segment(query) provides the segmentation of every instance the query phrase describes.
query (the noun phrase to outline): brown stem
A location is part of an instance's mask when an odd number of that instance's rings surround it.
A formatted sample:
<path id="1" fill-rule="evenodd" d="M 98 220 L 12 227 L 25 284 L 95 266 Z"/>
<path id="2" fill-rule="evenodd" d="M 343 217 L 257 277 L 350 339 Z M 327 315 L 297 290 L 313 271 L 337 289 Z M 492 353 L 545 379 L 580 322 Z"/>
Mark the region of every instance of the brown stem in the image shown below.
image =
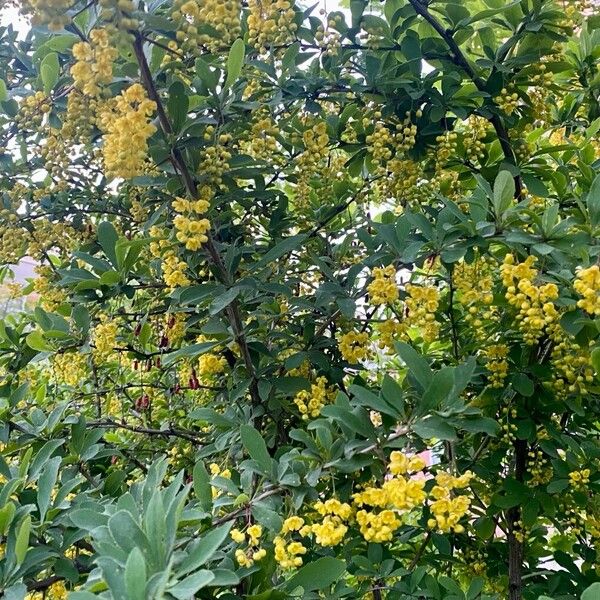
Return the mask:
<path id="1" fill-rule="evenodd" d="M 522 542 L 518 539 L 516 531 L 521 517 L 521 510 L 520 506 L 514 506 L 507 511 L 508 527 L 508 565 L 509 587 L 509 600 L 522 600 L 522 578 L 523 546 Z M 515 460 L 515 469 L 514 474 L 517 481 L 522 482 L 525 477 L 527 456 L 528 449 L 526 440 L 515 440 L 514 444 Z"/>
<path id="2" fill-rule="evenodd" d="M 408 568 L 409 572 L 413 571 L 420 560 L 431 538 L 431 532 L 427 532 L 427 533 L 416 553 Z"/>
<path id="3" fill-rule="evenodd" d="M 253 403 L 258 406 L 261 402 L 258 390 L 258 380 L 245 335 L 238 302 L 234 300 L 225 310 L 229 318 L 232 329 L 240 350 L 245 367 L 251 379 L 250 392 Z M 134 50 L 140 69 L 142 81 L 150 99 L 156 103 L 158 117 L 162 130 L 168 138 L 174 134 L 172 127 L 154 83 L 150 69 L 143 50 L 144 39 L 140 34 L 135 33 Z M 171 162 L 181 178 L 188 194 L 193 200 L 198 197 L 196 184 L 179 149 L 172 143 L 171 150 Z M 222 282 L 229 286 L 233 283 L 231 277 L 224 264 L 212 236 L 209 231 L 206 248 Z"/>
<path id="4" fill-rule="evenodd" d="M 457 43 L 454 39 L 451 31 L 444 28 L 442 24 L 430 13 L 426 5 L 420 0 L 409 0 L 409 1 L 416 13 L 420 15 L 427 21 L 446 43 L 451 52 L 450 59 L 458 66 L 469 76 L 479 91 L 486 91 L 486 83 L 477 73 L 460 49 Z M 511 145 L 508 131 L 498 115 L 493 115 L 490 120 L 495 130 L 506 160 L 516 166 L 516 157 Z M 515 183 L 515 198 L 519 199 L 522 194 L 522 186 L 521 177 L 518 175 L 514 177 Z"/>

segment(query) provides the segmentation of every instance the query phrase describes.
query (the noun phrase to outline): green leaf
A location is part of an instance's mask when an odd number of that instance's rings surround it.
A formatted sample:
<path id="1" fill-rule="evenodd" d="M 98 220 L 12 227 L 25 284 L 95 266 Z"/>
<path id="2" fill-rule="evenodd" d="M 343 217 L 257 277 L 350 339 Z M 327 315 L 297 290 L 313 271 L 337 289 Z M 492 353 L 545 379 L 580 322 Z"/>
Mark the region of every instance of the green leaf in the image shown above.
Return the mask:
<path id="1" fill-rule="evenodd" d="M 346 567 L 345 561 L 331 557 L 322 557 L 304 566 L 288 581 L 284 585 L 285 588 L 291 591 L 298 587 L 302 587 L 305 593 L 316 590 L 323 592 L 333 583 L 340 578 L 345 571 Z"/>
<path id="2" fill-rule="evenodd" d="M 465 596 L 462 590 L 458 584 L 453 580 L 446 576 L 442 575 L 438 577 L 438 583 L 447 590 L 453 594 L 457 596 L 457 598 L 464 598 Z"/>
<path id="3" fill-rule="evenodd" d="M 412 430 L 420 437 L 426 440 L 432 438 L 443 440 L 456 440 L 456 433 L 454 429 L 447 421 L 441 417 L 436 415 L 433 415 L 417 421 L 412 425 Z"/>
<path id="4" fill-rule="evenodd" d="M 212 302 L 209 308 L 209 314 L 213 316 L 219 313 L 232 303 L 238 296 L 242 290 L 238 287 L 232 287 L 226 291 L 222 294 L 216 297 Z"/>
<path id="5" fill-rule="evenodd" d="M 5 102 L 8 98 L 8 92 L 6 84 L 4 80 L 0 78 L 0 102 Z"/>
<path id="6" fill-rule="evenodd" d="M 106 256 L 110 261 L 113 266 L 117 269 L 119 268 L 116 251 L 116 245 L 119 238 L 118 234 L 112 223 L 105 221 L 98 225 L 97 234 L 98 242 L 102 248 Z"/>
<path id="7" fill-rule="evenodd" d="M 136 546 L 130 553 L 125 565 L 125 571 L 124 576 L 128 599 L 135 600 L 144 600 L 146 597 L 146 590 L 147 572 L 145 560 L 141 550 Z"/>
<path id="8" fill-rule="evenodd" d="M 14 502 L 8 502 L 5 506 L 0 509 L 0 535 L 5 536 L 7 535 L 10 526 L 12 522 L 16 512 L 16 508 Z"/>
<path id="9" fill-rule="evenodd" d="M 418 405 L 418 414 L 424 414 L 430 410 L 439 408 L 444 400 L 449 399 L 453 393 L 455 377 L 454 376 L 454 369 L 450 367 L 446 367 L 434 373 L 430 383 L 423 395 L 421 401 Z"/>
<path id="10" fill-rule="evenodd" d="M 413 347 L 406 343 L 402 342 L 395 343 L 395 347 L 400 357 L 408 367 L 409 372 L 417 381 L 423 389 L 427 389 L 433 377 L 433 373 L 426 359 L 416 351 Z"/>
<path id="11" fill-rule="evenodd" d="M 15 550 L 16 564 L 19 565 L 23 562 L 27 553 L 29 546 L 29 539 L 31 528 L 31 516 L 27 515 L 21 524 L 16 535 Z"/>
<path id="12" fill-rule="evenodd" d="M 212 489 L 210 483 L 210 477 L 202 460 L 199 460 L 195 465 L 193 471 L 193 488 L 196 496 L 202 509 L 208 512 L 211 510 L 213 502 L 212 501 Z"/>
<path id="13" fill-rule="evenodd" d="M 178 570 L 178 575 L 184 575 L 202 566 L 211 559 L 223 543 L 228 537 L 229 532 L 232 526 L 232 521 L 212 530 L 206 535 L 200 539 L 198 543 L 191 551 L 181 564 Z"/>
<path id="14" fill-rule="evenodd" d="M 503 214 L 510 206 L 514 197 L 515 191 L 515 184 L 513 176 L 509 171 L 504 170 L 499 172 L 494 182 L 493 193 L 493 203 L 495 215 L 500 218 Z"/>
<path id="15" fill-rule="evenodd" d="M 196 592 L 209 584 L 214 580 L 215 576 L 211 571 L 205 570 L 200 570 L 172 587 L 168 588 L 168 592 L 176 598 L 180 600 L 188 600 L 193 597 Z"/>
<path id="16" fill-rule="evenodd" d="M 598 174 L 593 181 L 587 196 L 587 207 L 592 227 L 597 227 L 600 223 L 600 174 Z"/>
<path id="17" fill-rule="evenodd" d="M 166 366 L 170 365 L 182 358 L 196 357 L 209 351 L 221 343 L 217 341 L 215 342 L 205 342 L 189 345 L 182 348 L 165 356 L 163 363 Z"/>
<path id="18" fill-rule="evenodd" d="M 240 433 L 242 444 L 252 459 L 254 459 L 264 474 L 270 474 L 272 467 L 274 461 L 269 454 L 266 444 L 262 436 L 256 429 L 249 425 L 242 425 L 240 428 Z"/>
<path id="19" fill-rule="evenodd" d="M 44 89 L 45 94 L 48 96 L 58 81 L 60 68 L 59 63 L 58 54 L 55 52 L 49 52 L 43 59 L 40 66 L 40 74 Z"/>
<path id="20" fill-rule="evenodd" d="M 385 400 L 359 385 L 352 385 L 348 388 L 350 392 L 361 405 L 398 419 L 402 415 L 400 408 L 396 409 L 387 398 Z M 402 398 L 400 395 L 397 399 L 399 404 L 402 405 Z"/>
<path id="21" fill-rule="evenodd" d="M 594 583 L 584 591 L 581 596 L 581 600 L 600 600 L 600 583 Z"/>
<path id="22" fill-rule="evenodd" d="M 50 351 L 54 348 L 45 340 L 42 331 L 36 330 L 28 334 L 26 338 L 26 342 L 29 347 L 39 352 Z"/>
<path id="23" fill-rule="evenodd" d="M 520 394 L 525 397 L 531 397 L 534 392 L 534 383 L 528 376 L 523 373 L 517 373 L 512 376 L 510 380 L 513 388 Z"/>
<path id="24" fill-rule="evenodd" d="M 287 238 L 280 242 L 272 248 L 258 261 L 252 266 L 252 270 L 256 270 L 262 268 L 271 262 L 276 260 L 291 251 L 297 248 L 305 241 L 308 236 L 307 234 L 299 234 Z"/>
<path id="25" fill-rule="evenodd" d="M 238 38 L 233 43 L 227 59 L 227 77 L 224 86 L 224 90 L 228 89 L 239 77 L 242 69 L 245 53 L 245 44 L 242 38 Z"/>
<path id="26" fill-rule="evenodd" d="M 37 499 L 40 515 L 40 522 L 43 523 L 47 511 L 50 505 L 52 492 L 58 476 L 58 471 L 62 461 L 61 457 L 56 456 L 47 462 L 38 482 L 38 490 Z"/>

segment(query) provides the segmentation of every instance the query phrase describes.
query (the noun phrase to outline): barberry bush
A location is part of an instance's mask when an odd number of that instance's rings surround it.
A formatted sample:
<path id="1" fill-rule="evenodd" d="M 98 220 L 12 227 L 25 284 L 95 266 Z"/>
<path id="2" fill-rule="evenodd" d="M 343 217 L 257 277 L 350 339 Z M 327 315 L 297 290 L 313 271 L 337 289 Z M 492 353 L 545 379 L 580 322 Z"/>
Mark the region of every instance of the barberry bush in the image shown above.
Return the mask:
<path id="1" fill-rule="evenodd" d="M 600 69 L 600 15 L 594 2 L 563 0 L 384 0 L 324 8 L 294 0 L 25 0 L 16 7 L 3 3 L 5 25 L 0 30 L 0 253 L 4 300 L 12 307 L 0 324 L 0 595 L 7 600 L 288 599 L 591 600 L 600 598 Z M 26 259 L 35 263 L 35 275 L 24 286 L 11 275 Z M 18 8 L 26 31 L 7 23 Z"/>

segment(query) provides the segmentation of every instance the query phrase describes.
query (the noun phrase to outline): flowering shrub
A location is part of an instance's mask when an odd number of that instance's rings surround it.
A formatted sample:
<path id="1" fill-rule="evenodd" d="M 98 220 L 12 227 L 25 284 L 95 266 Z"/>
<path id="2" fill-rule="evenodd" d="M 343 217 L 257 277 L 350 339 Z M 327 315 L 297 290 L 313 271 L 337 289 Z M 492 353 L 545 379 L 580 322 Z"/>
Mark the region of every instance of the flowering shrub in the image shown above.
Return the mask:
<path id="1" fill-rule="evenodd" d="M 34 300 L 35 308 L 6 315 L 0 327 L 0 593 L 7 600 L 310 599 L 561 600 L 598 598 L 600 583 L 600 264 L 600 20 L 596 3 L 577 0 L 350 1 L 348 10 L 319 9 L 299 0 L 179 0 L 175 2 L 116 0 L 23 0 L 18 6 L 29 27 L 25 36 L 0 27 L 0 274 L 12 303 L 20 295 Z M 36 262 L 36 277 L 19 287 L 10 273 L 27 256 Z"/>

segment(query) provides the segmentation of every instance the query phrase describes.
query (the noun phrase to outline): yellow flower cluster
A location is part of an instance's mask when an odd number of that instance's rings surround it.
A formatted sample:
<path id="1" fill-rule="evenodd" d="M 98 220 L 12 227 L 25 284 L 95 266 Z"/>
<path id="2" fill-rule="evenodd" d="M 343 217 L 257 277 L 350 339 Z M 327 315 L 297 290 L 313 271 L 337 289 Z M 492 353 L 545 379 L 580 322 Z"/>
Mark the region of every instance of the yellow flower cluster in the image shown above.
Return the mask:
<path id="1" fill-rule="evenodd" d="M 426 342 L 431 342 L 437 339 L 440 325 L 436 320 L 435 312 L 437 311 L 439 304 L 439 291 L 436 287 L 407 284 L 405 289 L 408 295 L 405 301 L 407 316 L 406 320 L 407 326 L 411 326 L 418 327 L 421 331 L 423 338 Z"/>
<path id="2" fill-rule="evenodd" d="M 519 95 L 515 91 L 511 91 L 506 88 L 502 88 L 499 95 L 494 98 L 494 100 L 497 105 L 502 111 L 508 115 L 511 115 L 516 109 L 518 105 L 519 99 Z"/>
<path id="3" fill-rule="evenodd" d="M 178 287 L 182 287 L 190 284 L 190 280 L 186 274 L 187 263 L 179 258 L 167 238 L 167 232 L 163 229 L 156 226 L 152 226 L 149 231 L 150 235 L 153 239 L 149 246 L 150 254 L 157 258 L 162 258 L 161 266 L 163 279 L 169 288 L 173 289 Z"/>
<path id="4" fill-rule="evenodd" d="M 402 323 L 393 318 L 389 318 L 377 325 L 377 330 L 379 334 L 378 341 L 378 347 L 383 350 L 384 349 L 390 352 L 394 351 L 394 342 L 399 339 L 405 336 L 407 328 L 406 323 Z"/>
<path id="5" fill-rule="evenodd" d="M 372 542 L 382 542 L 391 540 L 395 531 L 402 525 L 402 516 L 418 506 L 423 505 L 427 496 L 424 490 L 425 480 L 410 475 L 425 468 L 425 462 L 419 457 L 410 458 L 397 450 L 391 453 L 389 468 L 391 475 L 380 487 L 371 486 L 353 495 L 354 505 L 360 509 L 356 513 L 356 521 L 365 540 Z"/>
<path id="6" fill-rule="evenodd" d="M 370 354 L 369 345 L 369 334 L 366 332 L 360 332 L 353 330 L 341 335 L 339 341 L 339 349 L 344 359 L 350 363 L 355 364 L 368 358 Z"/>
<path id="7" fill-rule="evenodd" d="M 251 127 L 249 133 L 249 138 L 247 142 L 247 152 L 252 158 L 270 161 L 282 158 L 277 151 L 277 137 L 279 130 L 266 108 L 258 111 L 253 118 Z"/>
<path id="8" fill-rule="evenodd" d="M 66 301 L 67 297 L 65 291 L 52 282 L 53 272 L 51 266 L 46 266 L 38 265 L 35 269 L 36 276 L 33 280 L 33 284 L 34 290 L 39 297 L 41 307 L 49 311 L 56 310 L 60 305 Z"/>
<path id="9" fill-rule="evenodd" d="M 25 596 L 25 600 L 67 600 L 69 593 L 64 582 L 65 581 L 59 581 L 50 585 L 45 592 L 35 592 L 29 593 Z"/>
<path id="10" fill-rule="evenodd" d="M 529 485 L 534 486 L 539 486 L 546 485 L 553 478 L 553 469 L 548 460 L 541 450 L 532 450 L 528 452 L 527 470 L 531 474 L 531 478 L 528 482 Z"/>
<path id="11" fill-rule="evenodd" d="M 19 111 L 15 118 L 15 122 L 18 129 L 23 132 L 30 132 L 34 131 L 40 127 L 44 119 L 44 115 L 49 114 L 52 108 L 51 100 L 41 91 L 38 91 L 33 94 L 24 97 L 19 104 Z"/>
<path id="12" fill-rule="evenodd" d="M 294 401 L 303 419 L 306 420 L 318 417 L 324 405 L 335 400 L 336 391 L 334 387 L 329 385 L 326 377 L 320 375 L 311 386 L 311 390 L 302 390 L 295 395 Z"/>
<path id="13" fill-rule="evenodd" d="M 373 164 L 378 167 L 386 163 L 392 158 L 393 154 L 392 146 L 393 142 L 393 134 L 382 122 L 376 122 L 372 133 L 366 136 L 365 140 L 372 158 Z M 382 113 L 378 113 L 380 117 Z"/>
<path id="14" fill-rule="evenodd" d="M 577 302 L 577 306 L 585 311 L 589 314 L 595 316 L 600 316 L 600 269 L 597 264 L 585 269 L 578 269 L 573 286 L 575 290 L 582 298 Z"/>
<path id="15" fill-rule="evenodd" d="M 463 140 L 463 145 L 465 153 L 470 160 L 482 160 L 485 156 L 485 144 L 483 141 L 486 136 L 488 125 L 487 119 L 472 114 L 467 120 Z"/>
<path id="16" fill-rule="evenodd" d="M 457 263 L 452 273 L 452 280 L 455 287 L 460 304 L 467 309 L 465 320 L 471 327 L 478 339 L 486 336 L 483 326 L 483 321 L 493 318 L 493 313 L 490 306 L 493 302 L 494 266 L 490 260 L 485 257 L 479 257 L 471 263 L 461 262 Z"/>
<path id="17" fill-rule="evenodd" d="M 295 145 L 303 145 L 305 150 L 301 153 L 296 162 L 296 170 L 297 178 L 294 201 L 297 208 L 301 214 L 306 214 L 306 210 L 310 205 L 311 196 L 316 193 L 314 188 L 311 184 L 311 179 L 318 170 L 322 176 L 325 171 L 323 161 L 329 154 L 329 138 L 325 121 L 319 121 L 305 130 L 302 135 L 302 142 L 297 134 L 292 135 L 291 139 Z"/>
<path id="18" fill-rule="evenodd" d="M 178 29 L 176 35 L 177 40 L 184 51 L 199 52 L 203 45 L 211 51 L 216 51 L 230 45 L 241 33 L 240 17 L 241 13 L 241 4 L 239 0 L 226 0 L 222 2 L 215 0 L 177 0 L 174 4 L 174 9 L 171 17 L 176 21 Z M 207 25 L 210 29 L 210 33 L 207 33 Z"/>
<path id="19" fill-rule="evenodd" d="M 335 546 L 341 543 L 348 529 L 346 523 L 353 517 L 353 508 L 347 503 L 343 503 L 333 497 L 323 502 L 324 501 L 320 501 L 314 504 L 313 508 L 321 517 L 320 522 L 313 523 L 309 530 L 299 530 L 302 535 L 314 534 L 316 542 L 320 545 L 326 547 Z"/>
<path id="20" fill-rule="evenodd" d="M 231 472 L 228 468 L 222 469 L 221 466 L 216 463 L 211 463 L 209 466 L 209 471 L 213 477 L 221 477 L 225 479 L 231 479 Z M 217 498 L 221 494 L 221 490 L 216 486 L 212 486 L 211 489 L 213 499 Z"/>
<path id="21" fill-rule="evenodd" d="M 71 18 L 68 14 L 68 10 L 73 6 L 71 0 L 23 0 L 21 4 L 21 12 L 25 14 L 31 14 L 31 19 L 32 25 L 46 25 L 50 31 L 59 31 L 71 22 Z"/>
<path id="22" fill-rule="evenodd" d="M 302 137 L 305 149 L 305 151 L 301 156 L 302 167 L 310 166 L 314 166 L 322 159 L 326 157 L 329 140 L 329 136 L 327 132 L 327 125 L 325 121 L 320 121 L 304 131 Z"/>
<path id="23" fill-rule="evenodd" d="M 514 255 L 509 253 L 505 256 L 501 271 L 502 280 L 506 290 L 505 296 L 510 305 L 514 306 L 518 311 L 516 318 L 524 335 L 524 339 L 527 344 L 534 344 L 541 336 L 558 319 L 559 314 L 553 302 L 558 298 L 558 287 L 553 283 L 537 285 L 533 282 L 538 275 L 538 271 L 533 266 L 537 259 L 533 256 L 529 256 L 523 263 L 516 263 Z"/>
<path id="24" fill-rule="evenodd" d="M 177 231 L 176 237 L 179 242 L 185 245 L 186 249 L 193 251 L 198 250 L 202 245 L 208 241 L 208 236 L 206 235 L 210 228 L 210 223 L 207 218 L 197 218 L 209 209 L 209 202 L 204 199 L 200 199 L 193 201 L 178 197 L 173 201 L 172 205 L 176 212 L 178 213 L 173 222 Z"/>
<path id="25" fill-rule="evenodd" d="M 368 128 L 373 118 L 376 120 L 371 133 L 367 135 L 365 139 L 376 174 L 382 174 L 388 171 L 394 172 L 396 168 L 395 163 L 398 163 L 403 152 L 410 150 L 415 144 L 417 128 L 411 119 L 411 112 L 407 111 L 404 119 L 400 121 L 393 119 L 387 122 L 380 121 L 382 114 L 379 110 L 373 112 L 372 119 L 368 117 L 363 118 L 363 127 Z M 417 110 L 417 117 L 421 116 L 421 111 Z"/>
<path id="26" fill-rule="evenodd" d="M 505 344 L 490 344 L 484 351 L 484 355 L 486 359 L 486 365 L 491 374 L 489 380 L 491 387 L 496 388 L 500 388 L 504 386 L 504 381 L 508 374 L 508 363 L 507 358 L 509 350 L 508 346 Z"/>
<path id="27" fill-rule="evenodd" d="M 222 178 L 225 172 L 229 170 L 229 161 L 233 157 L 227 145 L 233 140 L 231 134 L 221 134 L 214 145 L 210 145 L 203 150 L 198 169 L 199 173 L 213 186 L 218 188 L 223 186 Z M 209 200 L 214 193 L 212 188 L 206 188 L 201 196 Z M 206 139 L 210 139 L 214 132 L 214 126 L 208 126 L 204 136 Z"/>
<path id="28" fill-rule="evenodd" d="M 169 288 L 174 288 L 186 286 L 190 284 L 190 281 L 185 272 L 187 268 L 187 263 L 176 256 L 172 250 L 169 250 L 165 256 L 162 263 L 163 279 Z"/>
<path id="29" fill-rule="evenodd" d="M 57 380 L 69 386 L 74 387 L 80 385 L 85 378 L 88 370 L 87 360 L 87 356 L 79 352 L 67 352 L 59 354 L 55 354 L 52 359 L 53 372 Z"/>
<path id="30" fill-rule="evenodd" d="M 172 346 L 181 342 L 184 338 L 187 330 L 186 325 L 186 313 L 169 313 L 164 316 L 165 328 L 165 334 L 168 338 L 170 345 Z"/>
<path id="31" fill-rule="evenodd" d="M 298 27 L 294 21 L 295 17 L 295 12 L 290 0 L 249 0 L 248 5 L 249 14 L 247 19 L 248 25 L 248 43 L 256 48 L 261 54 L 265 54 L 268 48 L 275 46 L 282 46 L 291 42 Z"/>
<path id="32" fill-rule="evenodd" d="M 470 499 L 465 495 L 460 495 L 452 496 L 452 492 L 457 489 L 461 489 L 468 486 L 473 475 L 469 470 L 457 478 L 446 472 L 441 472 L 436 475 L 436 485 L 431 489 L 430 495 L 435 499 L 429 506 L 432 516 L 428 521 L 428 527 L 432 529 L 436 529 L 444 533 L 452 531 L 459 533 L 464 531 L 463 525 L 459 523 L 460 519 L 466 514 L 470 506 Z"/>
<path id="33" fill-rule="evenodd" d="M 247 542 L 247 546 L 245 550 L 238 548 L 235 552 L 235 557 L 238 564 L 242 567 L 251 567 L 257 561 L 259 561 L 266 556 L 266 550 L 259 547 L 262 534 L 262 527 L 256 523 L 248 527 L 245 533 L 237 529 L 233 529 L 230 534 L 234 542 L 241 544 Z"/>
<path id="34" fill-rule="evenodd" d="M 80 90 L 87 96 L 96 97 L 100 96 L 102 92 L 102 87 L 111 83 L 113 76 L 113 64 L 119 54 L 117 48 L 113 47 L 108 33 L 106 29 L 95 29 L 90 32 L 90 42 L 78 42 L 73 47 L 73 56 L 77 61 L 70 70 L 74 80 L 75 87 Z"/>
<path id="35" fill-rule="evenodd" d="M 304 526 L 304 519 L 298 516 L 291 516 L 284 520 L 282 528 L 279 535 L 274 538 L 274 557 L 278 564 L 284 569 L 301 567 L 303 563 L 302 555 L 306 553 L 307 549 L 301 542 L 291 539 L 291 535 L 295 532 L 300 532 Z"/>
<path id="36" fill-rule="evenodd" d="M 369 300 L 372 305 L 377 305 L 390 304 L 394 302 L 398 299 L 399 293 L 398 287 L 396 281 L 396 271 L 393 265 L 389 265 L 384 268 L 373 268 L 373 279 L 368 286 Z"/>
<path id="37" fill-rule="evenodd" d="M 227 366 L 227 360 L 223 357 L 213 353 L 206 353 L 201 355 L 198 361 L 198 374 L 205 378 L 210 378 L 222 374 L 225 370 Z"/>
<path id="38" fill-rule="evenodd" d="M 102 314 L 100 318 L 100 322 L 96 325 L 93 331 L 93 357 L 100 362 L 105 362 L 113 355 L 116 344 L 118 329 L 117 321 L 111 321 L 107 315 Z"/>
<path id="39" fill-rule="evenodd" d="M 142 175 L 147 169 L 148 138 L 156 131 L 156 127 L 150 122 L 150 117 L 156 109 L 156 103 L 148 98 L 145 90 L 140 84 L 135 83 L 121 93 L 100 116 L 100 125 L 104 133 L 103 157 L 107 175 L 126 179 Z"/>
<path id="40" fill-rule="evenodd" d="M 552 372 L 552 385 L 558 397 L 565 397 L 568 393 L 583 396 L 588 395 L 588 388 L 594 381 L 594 370 L 591 359 L 590 348 L 585 348 L 575 342 L 574 338 L 565 334 L 564 330 L 558 326 L 552 336 L 554 343 L 551 356 Z"/>
<path id="41" fill-rule="evenodd" d="M 569 473 L 569 485 L 573 488 L 577 490 L 581 490 L 586 488 L 589 482 L 589 478 L 591 473 L 590 469 L 586 469 L 573 471 Z"/>
<path id="42" fill-rule="evenodd" d="M 436 165 L 436 170 L 440 170 L 444 168 L 445 165 L 448 161 L 456 156 L 458 145 L 458 134 L 454 131 L 446 131 L 445 133 L 436 137 L 435 157 Z"/>

